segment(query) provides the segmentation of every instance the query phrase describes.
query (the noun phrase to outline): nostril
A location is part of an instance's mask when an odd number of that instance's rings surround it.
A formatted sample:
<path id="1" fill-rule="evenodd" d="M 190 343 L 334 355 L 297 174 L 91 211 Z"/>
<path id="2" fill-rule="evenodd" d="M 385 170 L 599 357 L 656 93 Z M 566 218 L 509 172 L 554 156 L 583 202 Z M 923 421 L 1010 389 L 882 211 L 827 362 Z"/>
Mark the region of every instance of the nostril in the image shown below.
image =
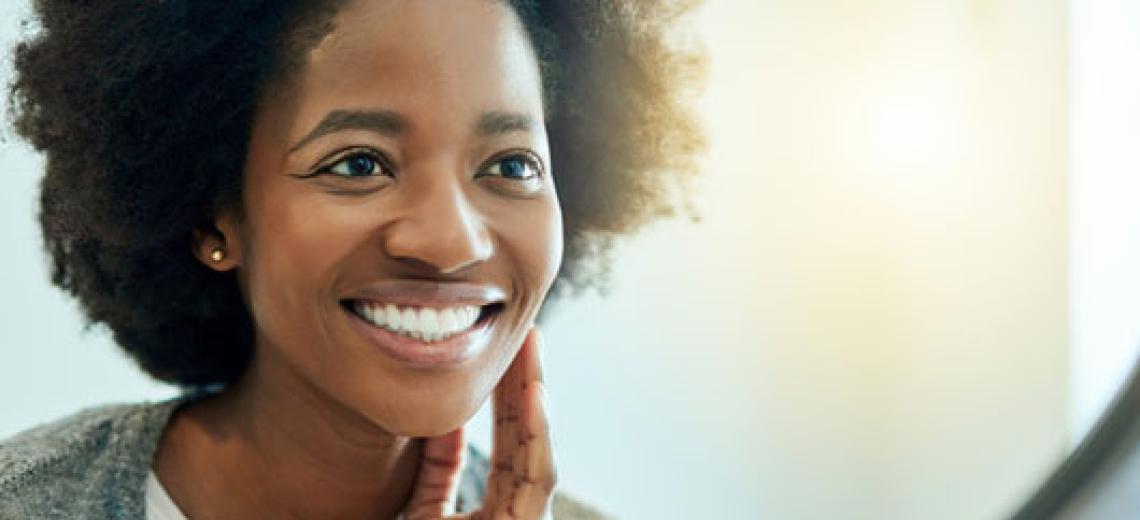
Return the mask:
<path id="1" fill-rule="evenodd" d="M 402 214 L 393 214 L 385 227 L 382 239 L 384 249 L 388 256 L 425 267 L 431 274 L 452 275 L 463 272 L 490 259 L 494 252 L 494 242 L 483 216 L 460 196 L 442 189 L 436 195 L 419 200 Z"/>

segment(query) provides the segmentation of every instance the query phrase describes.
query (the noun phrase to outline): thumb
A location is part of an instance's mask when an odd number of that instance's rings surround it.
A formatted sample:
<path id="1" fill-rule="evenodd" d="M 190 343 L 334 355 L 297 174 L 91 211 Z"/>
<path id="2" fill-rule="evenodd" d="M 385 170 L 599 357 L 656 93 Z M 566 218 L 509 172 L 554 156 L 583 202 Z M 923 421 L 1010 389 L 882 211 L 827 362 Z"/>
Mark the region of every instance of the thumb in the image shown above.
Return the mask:
<path id="1" fill-rule="evenodd" d="M 414 485 L 411 498 L 402 518 L 409 520 L 436 520 L 449 513 L 453 508 L 458 487 L 457 483 L 463 462 L 464 446 L 464 436 L 462 426 L 452 432 L 436 437 L 426 439 L 418 475 Z"/>

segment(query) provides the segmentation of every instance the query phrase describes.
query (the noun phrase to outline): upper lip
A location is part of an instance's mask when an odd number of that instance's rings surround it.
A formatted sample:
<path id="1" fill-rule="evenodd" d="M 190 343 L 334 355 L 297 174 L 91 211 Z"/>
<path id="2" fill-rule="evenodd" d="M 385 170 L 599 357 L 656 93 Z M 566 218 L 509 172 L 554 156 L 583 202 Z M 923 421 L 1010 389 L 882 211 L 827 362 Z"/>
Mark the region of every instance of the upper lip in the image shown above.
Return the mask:
<path id="1" fill-rule="evenodd" d="M 350 299 L 371 301 L 395 305 L 428 307 L 468 305 L 481 306 L 504 302 L 506 298 L 505 291 L 494 285 L 407 279 L 377 281 L 349 295 Z"/>

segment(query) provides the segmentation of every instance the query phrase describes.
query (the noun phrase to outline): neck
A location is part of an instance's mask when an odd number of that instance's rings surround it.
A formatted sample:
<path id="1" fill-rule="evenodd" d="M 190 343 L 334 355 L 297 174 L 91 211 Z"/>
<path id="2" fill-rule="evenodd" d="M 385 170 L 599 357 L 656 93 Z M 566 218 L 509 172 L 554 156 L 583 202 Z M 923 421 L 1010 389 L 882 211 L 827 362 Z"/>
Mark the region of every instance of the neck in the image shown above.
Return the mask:
<path id="1" fill-rule="evenodd" d="M 409 499 L 421 456 L 422 443 L 412 438 L 392 434 L 311 385 L 283 361 L 256 355 L 244 378 L 218 396 L 193 404 L 174 416 L 161 444 L 154 465 L 161 481 L 188 518 L 294 517 L 299 518 L 394 518 Z M 259 347 L 256 353 L 273 352 Z M 201 475 L 211 475 L 210 479 L 194 478 Z"/>

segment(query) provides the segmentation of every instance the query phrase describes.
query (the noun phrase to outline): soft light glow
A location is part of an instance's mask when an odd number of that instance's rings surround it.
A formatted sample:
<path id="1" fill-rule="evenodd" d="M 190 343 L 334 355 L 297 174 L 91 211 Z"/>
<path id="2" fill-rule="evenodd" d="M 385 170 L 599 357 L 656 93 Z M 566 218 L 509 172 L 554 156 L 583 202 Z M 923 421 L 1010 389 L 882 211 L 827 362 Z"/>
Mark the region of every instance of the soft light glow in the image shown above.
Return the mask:
<path id="1" fill-rule="evenodd" d="M 935 164 L 955 157 L 959 154 L 962 130 L 961 115 L 954 112 L 952 99 L 938 88 L 919 84 L 900 92 L 890 93 L 873 100 L 868 119 L 867 135 L 870 158 L 877 166 L 892 168 L 911 168 Z"/>

